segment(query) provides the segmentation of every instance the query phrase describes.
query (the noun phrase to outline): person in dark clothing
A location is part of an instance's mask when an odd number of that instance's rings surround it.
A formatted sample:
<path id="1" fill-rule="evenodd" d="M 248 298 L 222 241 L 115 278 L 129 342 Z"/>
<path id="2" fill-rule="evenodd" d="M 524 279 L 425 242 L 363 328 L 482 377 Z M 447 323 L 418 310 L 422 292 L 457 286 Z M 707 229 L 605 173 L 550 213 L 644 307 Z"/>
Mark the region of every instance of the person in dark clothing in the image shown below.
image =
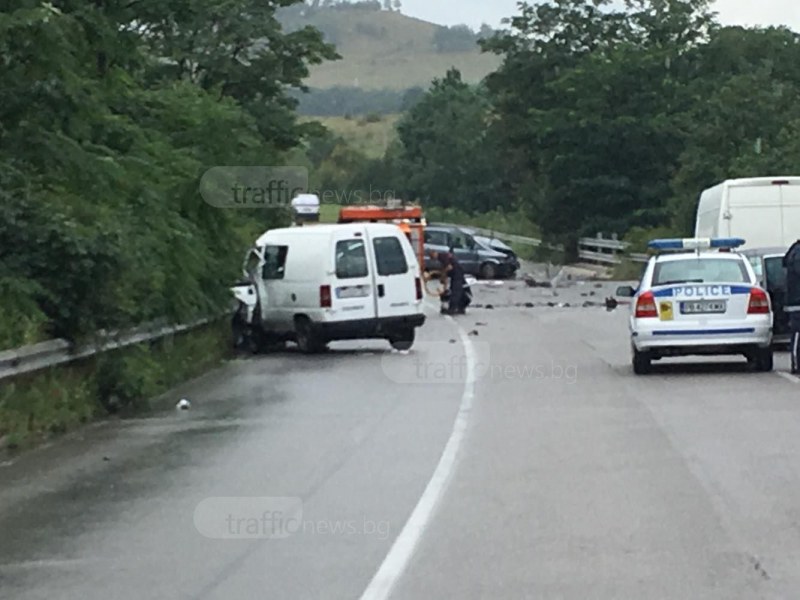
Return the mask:
<path id="1" fill-rule="evenodd" d="M 789 314 L 791 337 L 792 374 L 800 374 L 800 239 L 793 244 L 784 257 L 783 264 L 787 272 L 786 291 L 786 302 L 785 311 Z"/>
<path id="2" fill-rule="evenodd" d="M 441 280 L 442 284 L 446 284 L 449 278 L 448 297 L 448 314 L 465 314 L 466 310 L 466 305 L 464 291 L 466 280 L 464 270 L 452 252 L 447 253 L 431 252 L 431 258 L 438 262 L 441 266 Z"/>

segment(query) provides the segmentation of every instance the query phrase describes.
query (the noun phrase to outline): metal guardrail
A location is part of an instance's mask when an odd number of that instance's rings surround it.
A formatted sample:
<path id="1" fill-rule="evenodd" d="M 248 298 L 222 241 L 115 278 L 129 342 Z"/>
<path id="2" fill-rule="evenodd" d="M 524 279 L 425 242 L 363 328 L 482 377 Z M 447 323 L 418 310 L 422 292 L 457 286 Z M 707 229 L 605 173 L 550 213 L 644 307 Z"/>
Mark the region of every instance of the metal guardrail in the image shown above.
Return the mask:
<path id="1" fill-rule="evenodd" d="M 58 339 L 0 352 L 0 381 L 16 376 L 66 364 L 113 350 L 160 339 L 206 325 L 214 319 L 207 318 L 188 324 L 167 326 L 150 324 L 125 332 L 98 332 L 96 342 L 78 347 L 75 347 L 65 340 Z"/>
<path id="2" fill-rule="evenodd" d="M 649 259 L 649 255 L 636 253 L 627 253 L 629 244 L 614 238 L 605 238 L 600 234 L 595 238 L 583 238 L 579 240 L 579 258 L 586 261 L 611 266 L 621 264 L 624 258 L 640 263 L 646 263 Z M 542 240 L 534 238 L 500 232 L 489 229 L 470 226 L 462 226 L 482 236 L 496 238 L 504 241 L 537 247 L 542 247 L 544 244 Z M 561 246 L 553 249 L 562 250 Z"/>
<path id="3" fill-rule="evenodd" d="M 614 238 L 605 238 L 600 234 L 595 238 L 583 238 L 579 240 L 579 256 L 582 260 L 607 265 L 619 265 L 626 258 L 634 262 L 645 263 L 649 260 L 649 256 L 645 254 L 631 253 L 627 253 L 630 244 Z"/>

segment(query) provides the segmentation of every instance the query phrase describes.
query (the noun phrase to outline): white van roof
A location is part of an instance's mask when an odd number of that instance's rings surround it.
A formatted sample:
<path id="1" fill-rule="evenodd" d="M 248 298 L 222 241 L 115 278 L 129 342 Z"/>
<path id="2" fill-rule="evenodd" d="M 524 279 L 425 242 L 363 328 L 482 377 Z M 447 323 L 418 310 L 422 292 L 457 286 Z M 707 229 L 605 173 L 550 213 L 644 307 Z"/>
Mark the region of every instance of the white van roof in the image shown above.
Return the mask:
<path id="1" fill-rule="evenodd" d="M 343 232 L 352 234 L 361 233 L 368 231 L 373 235 L 394 235 L 398 233 L 402 233 L 397 225 L 378 223 L 354 223 L 351 224 L 311 225 L 310 226 L 276 229 L 270 230 L 261 235 L 256 242 L 256 246 L 263 246 L 269 243 L 270 239 L 293 237 L 293 238 L 316 237 L 335 234 Z"/>
<path id="2" fill-rule="evenodd" d="M 725 185 L 729 187 L 745 187 L 769 185 L 776 184 L 780 182 L 786 182 L 796 184 L 800 184 L 800 176 L 772 176 L 768 177 L 747 178 L 735 179 L 731 179 L 724 181 L 721 185 Z"/>

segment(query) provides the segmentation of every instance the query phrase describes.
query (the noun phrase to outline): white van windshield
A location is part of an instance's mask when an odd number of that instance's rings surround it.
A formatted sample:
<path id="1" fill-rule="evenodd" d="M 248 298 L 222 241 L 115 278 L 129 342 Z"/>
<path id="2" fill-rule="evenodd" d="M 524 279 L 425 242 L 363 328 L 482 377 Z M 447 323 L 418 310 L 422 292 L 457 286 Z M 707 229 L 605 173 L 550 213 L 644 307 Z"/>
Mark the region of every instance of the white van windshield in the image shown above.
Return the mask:
<path id="1" fill-rule="evenodd" d="M 347 279 L 362 278 L 368 276 L 368 268 L 364 241 L 357 239 L 338 241 L 336 247 L 336 274 L 338 279 Z"/>

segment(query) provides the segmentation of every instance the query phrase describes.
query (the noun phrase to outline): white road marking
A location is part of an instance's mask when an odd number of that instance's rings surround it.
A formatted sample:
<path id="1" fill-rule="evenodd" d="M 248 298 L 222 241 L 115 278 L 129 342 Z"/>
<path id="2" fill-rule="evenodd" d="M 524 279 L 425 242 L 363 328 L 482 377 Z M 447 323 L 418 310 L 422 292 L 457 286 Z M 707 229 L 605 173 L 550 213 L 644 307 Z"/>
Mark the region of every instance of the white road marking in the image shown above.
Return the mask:
<path id="1" fill-rule="evenodd" d="M 458 413 L 450 436 L 437 466 L 423 493 L 413 511 L 369 585 L 362 595 L 360 600 L 385 600 L 389 598 L 395 586 L 407 568 L 421 539 L 430 523 L 433 515 L 450 482 L 457 460 L 458 454 L 466 433 L 475 394 L 476 372 L 476 357 L 474 348 L 470 339 L 459 326 L 459 333 L 466 355 L 466 375 L 464 389 Z"/>
<path id="2" fill-rule="evenodd" d="M 800 384 L 800 378 L 787 372 L 781 371 L 775 371 L 775 374 L 789 381 L 794 384 Z"/>

